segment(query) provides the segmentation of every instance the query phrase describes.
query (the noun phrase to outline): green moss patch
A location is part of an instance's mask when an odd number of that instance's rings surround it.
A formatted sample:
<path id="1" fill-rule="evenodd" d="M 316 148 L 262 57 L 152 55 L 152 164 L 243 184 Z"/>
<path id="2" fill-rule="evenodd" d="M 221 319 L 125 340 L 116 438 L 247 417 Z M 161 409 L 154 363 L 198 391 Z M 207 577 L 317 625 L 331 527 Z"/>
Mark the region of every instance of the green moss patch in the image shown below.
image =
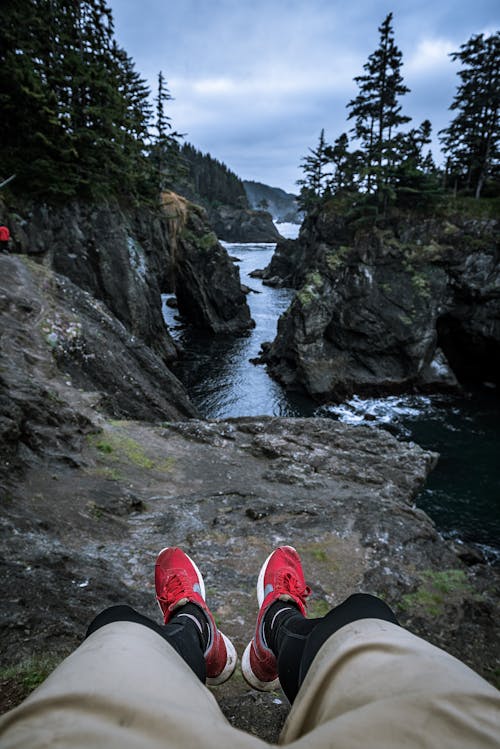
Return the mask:
<path id="1" fill-rule="evenodd" d="M 91 435 L 87 438 L 91 446 L 99 452 L 101 462 L 124 462 L 146 470 L 155 470 L 167 473 L 171 472 L 175 465 L 175 457 L 163 457 L 156 459 L 149 457 L 143 447 L 139 442 L 115 428 L 96 435 Z M 114 474 L 112 469 L 108 469 L 109 473 L 104 477 L 114 479 L 118 474 Z"/>
<path id="2" fill-rule="evenodd" d="M 296 297 L 302 306 L 308 306 L 319 299 L 324 284 L 322 276 L 318 271 L 314 271 L 307 274 L 305 284 L 297 293 Z"/>
<path id="3" fill-rule="evenodd" d="M 404 610 L 411 614 L 438 616 L 442 614 L 446 605 L 461 600 L 465 597 L 473 597 L 473 589 L 464 570 L 456 569 L 449 569 L 440 571 L 424 571 L 419 574 L 420 582 L 416 591 L 403 596 L 400 606 Z"/>
<path id="4" fill-rule="evenodd" d="M 322 599 L 313 599 L 308 602 L 307 610 L 309 618 L 319 618 L 325 616 L 329 612 L 332 607 L 330 605 L 326 600 Z"/>
<path id="5" fill-rule="evenodd" d="M 60 660 L 57 656 L 33 656 L 19 662 L 19 663 L 0 670 L 0 682 L 10 681 L 19 685 L 26 695 L 40 685 L 55 668 L 58 664 Z"/>
<path id="6" fill-rule="evenodd" d="M 207 251 L 215 247 L 218 243 L 218 238 L 214 232 L 209 232 L 203 235 L 198 235 L 188 229 L 183 229 L 181 236 L 186 241 L 203 251 Z"/>

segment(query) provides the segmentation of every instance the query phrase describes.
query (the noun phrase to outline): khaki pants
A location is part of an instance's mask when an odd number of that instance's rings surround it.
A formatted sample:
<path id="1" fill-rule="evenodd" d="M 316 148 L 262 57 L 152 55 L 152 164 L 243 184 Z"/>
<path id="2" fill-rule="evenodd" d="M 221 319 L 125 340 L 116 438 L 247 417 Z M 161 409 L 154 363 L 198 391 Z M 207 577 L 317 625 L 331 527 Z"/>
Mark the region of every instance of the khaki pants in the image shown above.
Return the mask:
<path id="1" fill-rule="evenodd" d="M 307 749 L 334 748 L 402 749 L 412 747 L 480 749 L 500 746 L 500 693 L 461 662 L 396 625 L 376 619 L 364 619 L 345 626 L 329 638 L 317 654 L 296 699 L 282 733 L 279 743 Z M 23 703 L 0 719 L 0 747 L 34 749 L 45 747 L 124 749 L 257 749 L 270 745 L 229 725 L 210 691 L 203 686 L 176 652 L 155 632 L 135 622 L 114 622 L 96 631 Z"/>

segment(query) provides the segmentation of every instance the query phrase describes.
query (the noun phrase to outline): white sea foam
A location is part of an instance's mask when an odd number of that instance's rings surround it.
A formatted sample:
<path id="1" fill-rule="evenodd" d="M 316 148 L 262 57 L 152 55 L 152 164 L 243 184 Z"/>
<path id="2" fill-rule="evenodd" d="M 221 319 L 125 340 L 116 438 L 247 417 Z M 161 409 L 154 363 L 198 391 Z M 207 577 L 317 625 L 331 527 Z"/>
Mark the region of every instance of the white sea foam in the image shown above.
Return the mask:
<path id="1" fill-rule="evenodd" d="M 418 419 L 433 409 L 432 399 L 428 396 L 422 395 L 411 395 L 409 396 L 391 396 L 384 398 L 363 398 L 356 396 L 341 404 L 321 407 L 320 411 L 334 415 L 342 422 L 353 425 L 357 425 L 362 423 L 379 425 L 384 424 L 399 423 L 402 419 L 407 420 Z"/>

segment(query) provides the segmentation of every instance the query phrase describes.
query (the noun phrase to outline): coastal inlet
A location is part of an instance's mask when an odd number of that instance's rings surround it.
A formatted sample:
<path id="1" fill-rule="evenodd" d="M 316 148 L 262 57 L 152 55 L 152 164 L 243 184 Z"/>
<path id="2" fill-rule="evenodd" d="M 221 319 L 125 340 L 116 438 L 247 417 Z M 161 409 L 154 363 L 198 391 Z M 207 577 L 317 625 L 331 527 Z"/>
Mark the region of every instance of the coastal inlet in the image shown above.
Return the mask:
<path id="1" fill-rule="evenodd" d="M 278 317 L 287 309 L 295 292 L 287 288 L 271 288 L 248 274 L 269 264 L 275 244 L 225 244 L 227 251 L 239 266 L 242 284 L 251 289 L 247 298 L 256 327 L 245 337 L 211 337 L 185 323 L 175 310 L 167 305 L 168 295 L 163 296 L 163 314 L 173 336 L 182 346 L 184 352 L 175 372 L 187 389 L 189 396 L 205 418 L 223 418 L 265 415 L 297 417 L 306 416 L 326 416 L 352 424 L 376 425 L 387 429 L 401 439 L 416 442 L 423 447 L 440 453 L 440 461 L 417 500 L 418 505 L 429 513 L 442 533 L 478 545 L 489 562 L 500 560 L 500 472 L 497 465 L 500 452 L 500 402 L 497 391 L 485 386 L 461 397 L 417 395 L 364 399 L 356 397 L 339 406 L 320 406 L 305 394 L 286 391 L 267 374 L 264 366 L 257 366 L 250 361 L 258 356 L 262 342 L 274 340 Z M 281 223 L 278 227 L 281 234 L 289 238 L 296 236 L 299 226 Z"/>

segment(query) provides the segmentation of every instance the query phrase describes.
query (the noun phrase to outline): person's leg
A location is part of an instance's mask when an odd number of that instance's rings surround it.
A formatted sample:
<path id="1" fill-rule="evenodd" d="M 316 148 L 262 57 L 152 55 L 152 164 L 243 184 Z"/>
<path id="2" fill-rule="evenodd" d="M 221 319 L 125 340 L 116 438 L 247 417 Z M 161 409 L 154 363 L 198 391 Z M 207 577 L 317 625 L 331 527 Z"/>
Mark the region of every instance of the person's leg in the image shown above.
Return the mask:
<path id="1" fill-rule="evenodd" d="M 156 561 L 155 570 L 156 597 L 164 618 L 164 626 L 160 625 L 126 605 L 113 606 L 100 613 L 89 626 L 87 636 L 110 623 L 117 621 L 128 621 L 140 624 L 158 633 L 178 652 L 202 682 L 212 685 L 221 684 L 231 676 L 236 666 L 237 656 L 232 642 L 217 628 L 212 614 L 205 601 L 205 588 L 202 575 L 193 560 L 178 547 L 167 547 L 160 552 Z"/>
<path id="2" fill-rule="evenodd" d="M 500 730 L 500 694 L 464 664 L 400 627 L 392 610 L 378 598 L 362 594 L 352 596 L 321 619 L 305 619 L 305 606 L 310 590 L 306 585 L 299 556 L 292 547 L 280 547 L 268 557 L 260 572 L 257 587 L 260 608 L 255 635 L 246 649 L 242 663 L 243 675 L 252 686 L 262 689 L 274 688 L 280 682 L 293 705 L 280 738 L 280 744 L 294 743 L 296 748 L 319 749 L 328 746 L 356 749 L 368 743 L 372 749 L 398 749 L 402 746 L 424 749 L 470 749 L 496 749 Z"/>
<path id="3" fill-rule="evenodd" d="M 416 749 L 497 749 L 500 735 L 500 693 L 477 674 L 455 658 L 397 625 L 379 618 L 365 618 L 345 625 L 328 637 L 316 653 L 302 683 L 280 737 L 280 743 L 310 749 L 331 746 L 353 749 L 368 745 L 373 749 L 399 749 L 405 747 Z"/>
<path id="4" fill-rule="evenodd" d="M 47 680 L 18 707 L 0 718 L 0 744 L 3 749 L 40 749 L 48 746 L 87 749 L 91 747 L 105 747 L 109 749 L 183 749 L 187 747 L 202 747 L 209 749 L 268 749 L 268 745 L 255 738 L 241 733 L 226 721 L 213 695 L 166 640 L 150 628 L 134 622 L 118 621 L 101 627 L 87 638 L 75 652 L 60 664 Z"/>
<path id="5" fill-rule="evenodd" d="M 286 611 L 276 616 L 284 604 L 280 601 L 273 604 L 264 620 L 264 631 L 267 635 L 267 641 L 276 658 L 280 684 L 288 699 L 292 704 L 316 655 L 326 640 L 337 631 L 349 623 L 363 619 L 371 618 L 398 623 L 394 613 L 380 598 L 366 594 L 355 594 L 320 618 L 306 619 L 298 609 Z M 275 626 L 271 626 L 274 618 Z"/>
<path id="6" fill-rule="evenodd" d="M 216 628 L 212 615 L 205 603 L 203 579 L 193 562 L 177 548 L 160 553 L 156 569 L 156 593 L 166 624 L 159 625 L 125 605 L 105 609 L 91 624 L 83 644 L 54 671 L 45 682 L 18 707 L 0 718 L 0 742 L 3 749 L 26 747 L 36 749 L 50 745 L 86 749 L 90 746 L 104 746 L 110 749 L 183 749 L 188 746 L 218 749 L 266 749 L 268 745 L 231 727 L 222 714 L 214 698 L 200 681 L 200 668 L 206 669 L 208 678 L 219 682 L 230 674 L 236 662 L 230 658 L 231 644 Z"/>
<path id="7" fill-rule="evenodd" d="M 201 627 L 203 623 L 199 622 L 201 610 L 193 604 L 189 603 L 177 609 L 176 615 L 172 617 L 167 625 L 161 625 L 149 618 L 139 613 L 131 607 L 126 605 L 116 605 L 106 609 L 96 616 L 87 629 L 86 638 L 102 627 L 114 622 L 123 621 L 134 622 L 142 625 L 156 632 L 172 646 L 203 684 L 206 680 L 206 668 L 204 654 L 207 644 L 206 628 Z"/>
<path id="8" fill-rule="evenodd" d="M 293 547 L 285 546 L 277 549 L 267 558 L 260 572 L 257 585 L 257 594 L 260 606 L 255 635 L 245 650 L 242 662 L 243 675 L 248 682 L 257 689 L 266 690 L 273 689 L 280 685 L 292 704 L 316 654 L 327 639 L 340 628 L 351 622 L 366 618 L 377 618 L 397 624 L 397 619 L 391 609 L 380 599 L 366 594 L 355 594 L 333 609 L 324 618 L 306 619 L 306 600 L 311 591 L 306 584 L 299 555 Z"/>

